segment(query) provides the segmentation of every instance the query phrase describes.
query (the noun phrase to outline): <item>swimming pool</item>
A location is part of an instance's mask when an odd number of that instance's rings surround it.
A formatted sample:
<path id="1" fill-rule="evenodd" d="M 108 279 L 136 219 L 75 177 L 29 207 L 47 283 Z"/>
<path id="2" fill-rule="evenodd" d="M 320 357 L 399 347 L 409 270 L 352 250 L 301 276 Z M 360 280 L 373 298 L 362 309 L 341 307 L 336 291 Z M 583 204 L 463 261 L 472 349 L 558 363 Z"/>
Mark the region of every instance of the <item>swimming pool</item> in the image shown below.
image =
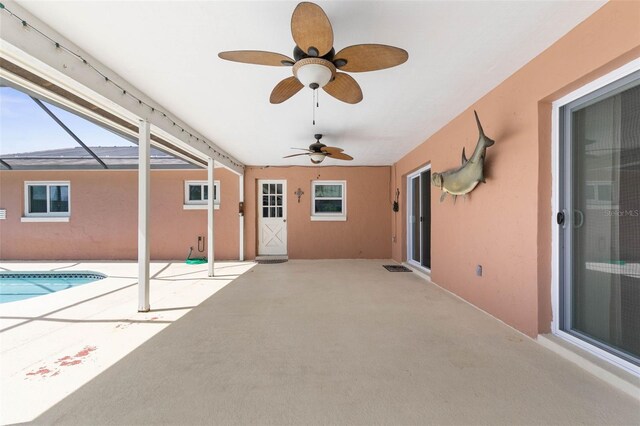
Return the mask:
<path id="1" fill-rule="evenodd" d="M 7 272 L 0 272 L 0 303 L 12 302 L 48 294 L 78 286 L 106 278 L 106 275 L 97 272 L 89 271 L 59 272 L 18 272 L 11 271 Z"/>

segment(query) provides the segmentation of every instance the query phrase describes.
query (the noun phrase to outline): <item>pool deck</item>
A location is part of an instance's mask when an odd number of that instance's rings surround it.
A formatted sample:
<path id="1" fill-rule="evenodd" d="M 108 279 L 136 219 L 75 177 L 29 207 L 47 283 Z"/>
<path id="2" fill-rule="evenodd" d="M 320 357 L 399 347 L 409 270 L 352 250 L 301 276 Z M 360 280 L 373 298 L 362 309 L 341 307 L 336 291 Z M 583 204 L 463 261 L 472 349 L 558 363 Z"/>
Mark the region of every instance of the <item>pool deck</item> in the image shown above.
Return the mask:
<path id="1" fill-rule="evenodd" d="M 137 262 L 57 262 L 0 262 L 0 271 L 96 271 L 108 275 L 105 279 L 47 295 L 0 304 L 0 412 L 1 424 L 30 421 L 114 364 L 150 338 L 174 322 L 243 273 L 255 266 L 253 262 L 218 262 L 215 269 L 216 277 L 207 278 L 207 265 L 187 265 L 181 262 L 152 262 L 151 267 L 151 312 L 137 313 Z"/>

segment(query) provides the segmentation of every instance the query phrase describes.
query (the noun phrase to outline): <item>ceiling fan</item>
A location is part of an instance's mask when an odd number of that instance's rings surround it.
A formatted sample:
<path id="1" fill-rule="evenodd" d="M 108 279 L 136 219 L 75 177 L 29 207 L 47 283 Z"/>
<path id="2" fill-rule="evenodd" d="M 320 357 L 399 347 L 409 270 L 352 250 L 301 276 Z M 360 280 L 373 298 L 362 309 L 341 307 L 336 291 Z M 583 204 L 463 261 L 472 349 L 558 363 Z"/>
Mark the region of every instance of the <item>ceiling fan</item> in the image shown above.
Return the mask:
<path id="1" fill-rule="evenodd" d="M 308 149 L 300 148 L 291 148 L 294 149 L 300 149 L 307 152 L 282 157 L 287 158 L 305 155 L 308 155 L 313 164 L 319 164 L 327 157 L 337 159 L 350 161 L 354 158 L 346 154 L 345 154 L 341 148 L 327 146 L 319 141 L 323 135 L 321 134 L 314 134 L 316 142 L 310 145 Z"/>
<path id="2" fill-rule="evenodd" d="M 274 66 L 293 66 L 293 76 L 280 81 L 273 90 L 270 97 L 270 103 L 279 104 L 290 98 L 305 86 L 315 90 L 321 87 L 330 95 L 341 101 L 352 104 L 360 102 L 363 97 L 361 89 L 357 82 L 348 74 L 337 71 L 356 72 L 373 71 L 397 66 L 407 61 L 408 53 L 400 48 L 379 44 L 362 44 L 349 46 L 335 53 L 333 46 L 333 32 L 331 24 L 323 9 L 314 3 L 302 2 L 297 5 L 291 17 L 291 32 L 296 45 L 293 51 L 293 59 L 278 53 L 250 50 L 220 52 L 218 56 L 223 59 L 238 62 Z"/>

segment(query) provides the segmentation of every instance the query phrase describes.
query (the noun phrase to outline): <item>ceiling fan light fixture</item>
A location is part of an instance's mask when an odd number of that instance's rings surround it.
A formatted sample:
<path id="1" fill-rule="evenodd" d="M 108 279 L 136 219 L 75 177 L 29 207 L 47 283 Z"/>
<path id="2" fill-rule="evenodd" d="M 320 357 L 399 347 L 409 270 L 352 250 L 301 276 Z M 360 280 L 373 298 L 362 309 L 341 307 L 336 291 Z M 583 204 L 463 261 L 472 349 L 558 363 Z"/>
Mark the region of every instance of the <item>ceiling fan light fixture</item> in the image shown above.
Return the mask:
<path id="1" fill-rule="evenodd" d="M 312 163 L 317 164 L 321 163 L 324 159 L 326 155 L 327 154 L 321 153 L 311 153 L 310 156 Z"/>
<path id="2" fill-rule="evenodd" d="M 336 70 L 335 66 L 330 61 L 319 58 L 306 58 L 296 62 L 293 68 L 293 72 L 295 76 L 305 87 L 309 87 L 315 89 L 323 87 L 334 78 Z"/>

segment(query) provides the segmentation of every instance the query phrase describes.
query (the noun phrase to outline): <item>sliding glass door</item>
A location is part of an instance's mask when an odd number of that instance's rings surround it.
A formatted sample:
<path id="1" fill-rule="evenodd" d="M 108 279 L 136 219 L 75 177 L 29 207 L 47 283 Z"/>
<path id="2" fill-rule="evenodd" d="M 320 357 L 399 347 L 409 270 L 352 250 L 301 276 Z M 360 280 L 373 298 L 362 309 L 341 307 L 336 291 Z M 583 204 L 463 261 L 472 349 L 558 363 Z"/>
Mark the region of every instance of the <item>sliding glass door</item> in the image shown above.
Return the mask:
<path id="1" fill-rule="evenodd" d="M 637 73 L 564 106 L 561 110 L 561 201 L 557 219 L 561 234 L 560 329 L 633 364 L 640 365 L 640 75 Z"/>
<path id="2" fill-rule="evenodd" d="M 409 176 L 408 177 L 407 185 L 408 191 L 408 216 L 407 220 L 408 228 L 408 234 L 407 259 L 409 263 L 427 269 L 431 269 L 431 234 L 430 230 L 431 226 L 431 212 L 430 208 L 431 186 L 431 174 L 430 165 Z"/>

